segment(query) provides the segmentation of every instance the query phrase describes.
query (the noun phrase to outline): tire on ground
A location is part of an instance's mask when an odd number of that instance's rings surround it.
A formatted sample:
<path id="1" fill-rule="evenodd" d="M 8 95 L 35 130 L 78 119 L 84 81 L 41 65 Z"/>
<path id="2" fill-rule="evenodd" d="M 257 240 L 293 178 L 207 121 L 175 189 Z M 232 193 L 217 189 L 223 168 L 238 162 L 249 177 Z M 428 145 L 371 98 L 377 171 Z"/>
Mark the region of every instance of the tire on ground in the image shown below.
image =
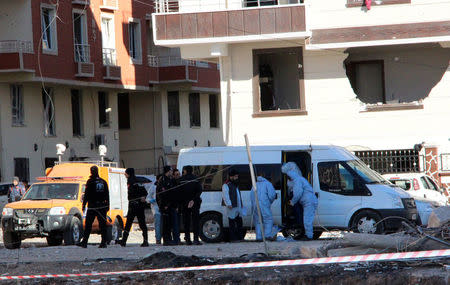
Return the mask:
<path id="1" fill-rule="evenodd" d="M 363 210 L 356 214 L 352 219 L 350 230 L 356 233 L 366 233 L 381 234 L 385 232 L 384 224 L 381 220 L 381 216 L 374 211 L 370 210 Z"/>
<path id="2" fill-rule="evenodd" d="M 82 235 L 82 226 L 81 221 L 78 217 L 74 216 L 71 219 L 69 227 L 64 232 L 63 237 L 65 246 L 66 245 L 73 245 L 79 242 L 80 242 Z"/>
<path id="3" fill-rule="evenodd" d="M 62 244 L 63 240 L 63 239 L 62 235 L 58 234 L 54 234 L 52 233 L 46 238 L 47 240 L 47 244 L 50 246 L 58 246 Z"/>
<path id="4" fill-rule="evenodd" d="M 4 231 L 3 234 L 3 240 L 5 248 L 10 249 L 15 249 L 20 248 L 21 244 L 21 240 L 18 234 L 14 232 L 6 231 Z"/>
<path id="5" fill-rule="evenodd" d="M 212 213 L 204 214 L 200 219 L 200 237 L 203 241 L 208 243 L 221 242 L 224 238 L 224 229 L 222 223 L 222 219 L 220 215 Z"/>

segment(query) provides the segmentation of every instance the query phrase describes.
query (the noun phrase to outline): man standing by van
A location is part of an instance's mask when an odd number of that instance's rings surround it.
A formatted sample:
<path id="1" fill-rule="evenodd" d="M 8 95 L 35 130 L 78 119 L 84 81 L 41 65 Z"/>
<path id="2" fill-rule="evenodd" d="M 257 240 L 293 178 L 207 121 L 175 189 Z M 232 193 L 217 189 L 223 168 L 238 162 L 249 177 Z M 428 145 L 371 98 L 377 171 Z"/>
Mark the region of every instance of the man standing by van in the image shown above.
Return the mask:
<path id="1" fill-rule="evenodd" d="M 179 230 L 179 224 L 177 208 L 178 208 L 178 200 L 179 200 L 177 196 L 178 188 L 176 188 L 176 183 L 172 176 L 173 172 L 170 166 L 165 166 L 163 175 L 158 183 L 157 190 L 157 200 L 158 204 L 162 217 L 162 223 L 163 245 L 177 245 L 180 243 Z"/>
<path id="2" fill-rule="evenodd" d="M 228 174 L 229 178 L 227 182 L 222 186 L 222 195 L 223 201 L 227 209 L 227 214 L 229 222 L 230 232 L 230 241 L 234 242 L 242 240 L 242 227 L 243 205 L 239 188 L 238 190 L 238 185 L 239 173 L 235 169 L 231 169 Z"/>
<path id="3" fill-rule="evenodd" d="M 101 242 L 98 248 L 106 248 L 107 237 L 106 220 L 106 216 L 110 206 L 109 193 L 107 182 L 103 179 L 99 177 L 97 165 L 90 168 L 91 175 L 86 184 L 86 188 L 82 205 L 82 211 L 84 212 L 87 204 L 87 210 L 83 240 L 77 245 L 87 249 L 88 240 L 92 229 L 92 223 L 96 217 L 100 227 L 101 235 Z"/>
<path id="4" fill-rule="evenodd" d="M 181 206 L 182 210 L 184 224 L 185 236 L 185 240 L 187 245 L 192 245 L 192 242 L 190 238 L 190 234 L 191 222 L 193 227 L 194 245 L 200 245 L 201 243 L 199 240 L 199 225 L 200 207 L 202 201 L 200 197 L 202 192 L 202 185 L 198 182 L 197 177 L 193 175 L 193 166 L 186 166 L 183 170 L 183 176 L 181 177 L 180 184 L 182 187 L 181 193 L 184 201 Z"/>
<path id="5" fill-rule="evenodd" d="M 127 168 L 125 172 L 125 177 L 127 178 L 128 192 L 128 199 L 129 203 L 128 206 L 127 221 L 124 229 L 122 241 L 121 239 L 120 244 L 123 247 L 125 247 L 133 221 L 137 217 L 140 229 L 141 229 L 143 237 L 143 242 L 140 247 L 148 247 L 148 230 L 146 225 L 145 216 L 145 205 L 147 194 L 145 187 L 138 184 L 136 180 L 135 172 L 134 168 Z"/>

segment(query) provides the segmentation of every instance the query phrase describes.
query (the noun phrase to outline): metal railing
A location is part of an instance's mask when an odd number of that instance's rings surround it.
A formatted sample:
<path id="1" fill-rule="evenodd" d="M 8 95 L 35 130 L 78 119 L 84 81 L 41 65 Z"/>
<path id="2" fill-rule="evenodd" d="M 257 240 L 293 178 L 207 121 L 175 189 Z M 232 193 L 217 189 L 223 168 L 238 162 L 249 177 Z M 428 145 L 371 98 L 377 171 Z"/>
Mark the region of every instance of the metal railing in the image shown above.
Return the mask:
<path id="1" fill-rule="evenodd" d="M 148 55 L 148 65 L 154 67 L 159 67 L 180 66 L 198 66 L 197 63 L 198 61 L 182 59 L 181 57 L 177 56 L 160 56 Z"/>
<path id="2" fill-rule="evenodd" d="M 113 167 L 117 168 L 118 166 L 118 162 L 108 161 L 99 161 L 95 160 L 93 161 L 88 160 L 84 161 L 61 161 L 63 162 L 55 161 L 54 163 L 55 165 L 70 164 L 94 164 L 100 166 L 109 167 Z"/>
<path id="3" fill-rule="evenodd" d="M 117 49 L 111 48 L 103 48 L 103 64 L 106 66 L 115 66 L 117 65 L 116 50 Z"/>
<path id="4" fill-rule="evenodd" d="M 355 155 L 363 161 L 367 165 L 373 170 L 377 171 L 381 174 L 390 173 L 399 173 L 416 172 L 420 172 L 420 165 L 424 163 L 424 157 L 420 155 L 416 150 L 412 149 L 401 149 L 397 150 L 386 150 L 364 151 L 355 151 Z"/>
<path id="5" fill-rule="evenodd" d="M 176 0 L 154 0 L 155 12 L 160 13 L 187 12 L 202 11 L 225 10 L 251 7 L 278 6 L 293 4 L 300 4 L 304 3 L 304 0 L 211 0 L 205 1 L 197 0 L 199 1 Z"/>
<path id="6" fill-rule="evenodd" d="M 0 53 L 19 53 L 17 52 L 26 53 L 33 53 L 33 46 L 31 41 L 11 40 L 7 40 L 3 41 L 0 41 Z"/>
<path id="7" fill-rule="evenodd" d="M 87 44 L 74 44 L 75 62 L 86 62 L 84 63 L 90 62 L 90 46 Z"/>

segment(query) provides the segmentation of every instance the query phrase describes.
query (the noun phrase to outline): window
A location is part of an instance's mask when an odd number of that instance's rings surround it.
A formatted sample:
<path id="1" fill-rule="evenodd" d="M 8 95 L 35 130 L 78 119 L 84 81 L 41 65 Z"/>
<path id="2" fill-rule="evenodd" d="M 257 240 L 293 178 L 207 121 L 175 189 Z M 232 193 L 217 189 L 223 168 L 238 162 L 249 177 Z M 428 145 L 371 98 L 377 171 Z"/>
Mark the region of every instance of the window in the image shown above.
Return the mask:
<path id="1" fill-rule="evenodd" d="M 83 122 L 82 103 L 82 98 L 80 92 L 80 90 L 74 89 L 72 89 L 71 92 L 72 117 L 73 135 L 74 136 L 83 136 L 84 134 Z"/>
<path id="2" fill-rule="evenodd" d="M 243 2 L 243 6 L 246 7 L 250 7 L 267 6 L 282 5 L 291 4 L 295 4 L 302 3 L 305 1 L 303 0 L 244 0 Z"/>
<path id="3" fill-rule="evenodd" d="M 56 136 L 55 125 L 55 108 L 53 90 L 52 88 L 42 88 L 42 96 L 44 112 L 44 135 L 47 136 Z"/>
<path id="4" fill-rule="evenodd" d="M 227 165 L 217 165 L 197 166 L 193 166 L 193 173 L 198 177 L 204 192 L 216 192 L 221 191 L 223 183 L 227 180 L 228 171 L 232 168 L 237 170 L 239 173 L 239 189 L 242 191 L 250 191 L 252 188 L 251 174 L 250 173 L 249 165 L 245 164 L 246 165 L 235 165 L 231 166 Z M 271 182 L 275 189 L 281 189 L 281 164 L 258 164 L 254 165 L 256 174 L 262 172 L 265 174 L 265 178 Z"/>
<path id="5" fill-rule="evenodd" d="M 141 34 L 140 23 L 138 22 L 129 22 L 129 53 L 134 63 L 142 63 L 141 38 Z"/>
<path id="6" fill-rule="evenodd" d="M 86 15 L 81 11 L 76 10 L 73 14 L 73 22 L 74 38 L 74 42 L 75 62 L 90 62 L 90 57 L 89 46 L 87 40 L 87 26 Z"/>
<path id="7" fill-rule="evenodd" d="M 103 55 L 103 65 L 117 65 L 115 42 L 114 23 L 113 18 L 108 16 L 104 16 L 101 20 L 102 39 Z"/>
<path id="8" fill-rule="evenodd" d="M 108 101 L 108 93 L 104 92 L 98 92 L 98 97 L 99 117 L 99 123 L 100 127 L 108 127 L 110 126 L 109 115 L 111 108 L 107 107 L 109 106 Z"/>
<path id="9" fill-rule="evenodd" d="M 19 85 L 10 85 L 11 99 L 12 121 L 12 126 L 23 126 L 24 124 L 24 116 L 23 95 L 23 86 Z"/>
<path id="10" fill-rule="evenodd" d="M 189 96 L 189 111 L 190 123 L 190 127 L 200 127 L 201 125 L 200 106 L 200 98 L 199 93 L 190 93 Z"/>
<path id="11" fill-rule="evenodd" d="M 219 126 L 219 120 L 218 101 L 218 95 L 214 94 L 210 94 L 209 97 L 209 104 L 210 124 L 210 128 L 218 128 Z"/>
<path id="12" fill-rule="evenodd" d="M 433 179 L 429 178 L 431 177 L 426 177 L 426 178 L 428 182 L 429 187 L 430 187 L 429 189 L 439 192 L 440 192 L 440 189 Z"/>
<path id="13" fill-rule="evenodd" d="M 305 107 L 303 73 L 303 69 L 302 48 L 283 48 L 281 49 L 274 49 L 254 50 L 253 55 L 253 67 L 254 75 L 253 79 L 254 107 L 254 115 L 271 114 L 306 114 Z"/>
<path id="14" fill-rule="evenodd" d="M 119 93 L 118 96 L 118 113 L 119 129 L 130 129 L 130 113 L 129 98 L 129 94 L 127 93 Z"/>
<path id="15" fill-rule="evenodd" d="M 58 161 L 58 158 L 51 158 L 47 157 L 47 159 L 46 157 L 44 161 L 45 165 L 45 169 L 50 168 L 54 166 L 56 161 Z"/>
<path id="16" fill-rule="evenodd" d="M 168 119 L 169 127 L 179 127 L 180 125 L 179 101 L 179 95 L 178 91 L 171 91 L 167 93 L 168 109 Z"/>
<path id="17" fill-rule="evenodd" d="M 29 159 L 27 158 L 14 158 L 14 176 L 15 176 L 19 177 L 20 181 L 30 181 L 29 177 Z"/>
<path id="18" fill-rule="evenodd" d="M 41 22 L 43 51 L 57 52 L 56 25 L 56 13 L 54 7 L 45 5 L 41 7 Z"/>
<path id="19" fill-rule="evenodd" d="M 342 195 L 361 195 L 365 190 L 363 184 L 368 183 L 369 178 L 372 174 L 367 173 L 365 168 L 363 171 L 358 164 L 358 161 L 351 161 L 347 162 L 323 162 L 318 164 L 318 170 L 320 186 L 320 190 Z M 375 182 L 377 180 L 369 180 Z"/>
<path id="20" fill-rule="evenodd" d="M 347 65 L 347 74 L 352 85 L 355 93 L 357 94 L 358 99 L 367 104 L 386 103 L 385 94 L 384 69 L 384 65 L 383 61 L 377 60 L 379 61 L 373 61 L 351 62 Z"/>

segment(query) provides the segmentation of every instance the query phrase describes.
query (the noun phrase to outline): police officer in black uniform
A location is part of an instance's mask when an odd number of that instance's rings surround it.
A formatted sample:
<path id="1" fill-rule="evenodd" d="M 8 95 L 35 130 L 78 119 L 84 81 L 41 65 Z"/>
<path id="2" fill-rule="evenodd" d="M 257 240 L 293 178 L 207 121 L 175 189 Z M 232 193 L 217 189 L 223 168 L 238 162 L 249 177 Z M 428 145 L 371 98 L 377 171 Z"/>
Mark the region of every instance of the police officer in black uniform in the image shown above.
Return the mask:
<path id="1" fill-rule="evenodd" d="M 134 218 L 137 217 L 140 229 L 142 230 L 143 238 L 143 242 L 140 247 L 148 247 L 148 230 L 146 225 L 145 216 L 145 208 L 147 193 L 146 189 L 136 181 L 135 171 L 134 168 L 127 168 L 125 172 L 125 176 L 127 177 L 128 191 L 128 199 L 129 203 L 128 207 L 127 220 L 124 231 L 122 240 L 120 242 L 121 246 L 125 247 Z"/>
<path id="2" fill-rule="evenodd" d="M 106 222 L 107 214 L 110 205 L 108 185 L 106 181 L 99 177 L 97 165 L 90 168 L 91 175 L 86 184 L 86 188 L 83 200 L 82 207 L 84 213 L 87 204 L 87 209 L 84 235 L 83 240 L 77 245 L 86 248 L 92 228 L 92 224 L 95 218 L 97 218 L 100 227 L 101 235 L 101 242 L 98 248 L 106 248 L 107 236 Z"/>

